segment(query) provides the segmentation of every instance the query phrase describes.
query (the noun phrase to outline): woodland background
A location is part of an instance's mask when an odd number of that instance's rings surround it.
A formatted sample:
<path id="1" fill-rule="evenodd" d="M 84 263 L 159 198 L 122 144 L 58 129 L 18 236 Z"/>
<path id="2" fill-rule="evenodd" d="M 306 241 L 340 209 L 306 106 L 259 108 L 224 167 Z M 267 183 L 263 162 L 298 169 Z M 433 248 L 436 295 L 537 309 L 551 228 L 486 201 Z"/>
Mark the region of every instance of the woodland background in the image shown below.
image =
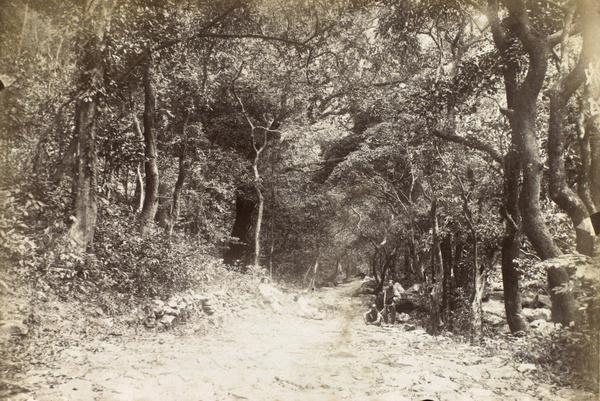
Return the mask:
<path id="1" fill-rule="evenodd" d="M 549 356 L 557 345 L 567 358 L 589 357 L 584 367 L 597 381 L 598 335 L 597 270 L 598 242 L 588 216 L 600 211 L 600 6 L 595 0 L 408 0 L 164 1 L 4 0 L 0 16 L 0 78 L 4 87 L 0 93 L 0 246 L 4 283 L 13 278 L 42 292 L 65 298 L 80 297 L 116 315 L 147 298 L 166 298 L 230 271 L 265 274 L 309 288 L 360 274 L 373 276 L 378 292 L 389 277 L 407 287 L 420 283 L 429 332 L 453 331 L 477 342 L 484 336 L 480 309 L 489 277 L 502 277 L 507 321 L 512 333 L 526 333 L 530 327 L 521 314 L 523 290 L 528 297 L 549 295 L 554 319 L 564 327 L 559 337 L 538 339 Z M 585 254 L 580 265 L 560 255 Z"/>

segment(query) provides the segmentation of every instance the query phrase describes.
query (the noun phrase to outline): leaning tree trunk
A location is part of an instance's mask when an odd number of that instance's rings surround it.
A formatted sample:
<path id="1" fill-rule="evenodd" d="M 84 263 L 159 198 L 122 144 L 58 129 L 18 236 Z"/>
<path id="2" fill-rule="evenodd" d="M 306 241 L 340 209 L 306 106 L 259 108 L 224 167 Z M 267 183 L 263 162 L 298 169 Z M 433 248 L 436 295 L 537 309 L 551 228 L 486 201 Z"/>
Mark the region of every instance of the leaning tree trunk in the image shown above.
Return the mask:
<path id="1" fill-rule="evenodd" d="M 523 46 L 528 56 L 528 67 L 526 76 L 521 85 L 514 91 L 513 108 L 503 111 L 508 117 L 512 132 L 513 145 L 518 152 L 522 173 L 522 183 L 519 201 L 519 207 L 525 233 L 540 258 L 546 259 L 558 256 L 562 253 L 555 244 L 542 216 L 539 200 L 541 183 L 542 166 L 536 134 L 537 100 L 546 76 L 549 54 L 548 43 L 535 30 L 530 20 L 526 5 L 522 0 L 513 0 L 503 2 L 508 9 L 509 28 Z M 548 281 L 553 307 L 553 320 L 566 324 L 577 316 L 573 295 L 570 291 L 561 291 L 568 283 L 568 276 L 563 269 L 548 269 Z M 511 59 L 510 49 L 497 40 L 502 29 L 497 20 L 497 3 L 491 0 L 495 8 L 496 18 L 491 22 L 495 27 L 494 40 L 504 59 Z"/>
<path id="2" fill-rule="evenodd" d="M 576 229 L 576 245 L 579 252 L 590 256 L 594 254 L 594 234 L 588 229 L 579 229 L 581 225 L 594 210 L 588 210 L 583 200 L 568 186 L 564 160 L 568 105 L 569 101 L 573 95 L 586 81 L 585 69 L 595 57 L 593 50 L 596 46 L 597 39 L 600 35 L 600 24 L 599 17 L 594 15 L 600 10 L 593 11 L 594 4 L 587 4 L 586 10 L 582 13 L 583 19 L 583 45 L 577 65 L 566 75 L 568 64 L 567 49 L 569 37 L 568 33 L 563 34 L 562 43 L 562 60 L 560 66 L 560 76 L 553 88 L 549 91 L 550 104 L 547 149 L 550 173 L 549 182 L 550 197 L 563 210 L 567 213 Z M 585 174 L 586 150 L 584 146 L 581 150 L 582 168 L 579 175 Z M 568 14 L 564 28 L 567 33 L 571 28 L 571 20 L 572 14 Z M 586 1 L 580 4 L 585 5 Z"/>
<path id="3" fill-rule="evenodd" d="M 151 58 L 149 57 L 146 70 L 144 74 L 143 81 L 145 93 L 144 126 L 145 154 L 145 162 L 146 188 L 144 202 L 139 218 L 139 229 L 142 234 L 149 232 L 158 208 L 159 180 L 159 174 L 157 162 L 157 154 L 156 133 L 154 129 L 155 103 L 155 94 L 153 80 L 153 64 Z"/>

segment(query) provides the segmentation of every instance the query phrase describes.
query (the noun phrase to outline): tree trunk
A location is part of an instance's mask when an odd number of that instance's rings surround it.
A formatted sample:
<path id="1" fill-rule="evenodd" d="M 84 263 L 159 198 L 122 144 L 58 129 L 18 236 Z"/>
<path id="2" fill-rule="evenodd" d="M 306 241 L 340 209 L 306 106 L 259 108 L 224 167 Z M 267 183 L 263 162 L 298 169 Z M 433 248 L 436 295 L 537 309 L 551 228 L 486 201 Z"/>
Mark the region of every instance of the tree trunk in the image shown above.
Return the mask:
<path id="1" fill-rule="evenodd" d="M 96 123 L 98 116 L 98 97 L 93 97 L 79 99 L 76 104 L 75 118 L 76 122 L 75 127 L 78 144 L 78 153 L 75 204 L 75 221 L 70 229 L 70 235 L 83 250 L 88 249 L 93 243 L 97 217 L 97 166 L 96 143 Z"/>
<path id="2" fill-rule="evenodd" d="M 260 176 L 258 170 L 258 154 L 257 154 L 253 168 L 254 173 L 255 177 L 255 190 L 257 195 L 258 201 L 257 207 L 258 205 L 257 217 L 255 226 L 254 241 L 254 265 L 257 269 L 260 265 L 260 255 L 261 249 L 260 238 L 264 209 L 264 196 L 261 189 Z"/>
<path id="3" fill-rule="evenodd" d="M 153 80 L 154 69 L 152 60 L 149 58 L 146 70 L 144 74 L 143 81 L 145 93 L 144 125 L 146 186 L 145 197 L 142 210 L 139 217 L 139 229 L 142 234 L 148 233 L 154 220 L 158 207 L 159 181 L 159 174 L 157 162 L 157 154 L 156 133 L 154 129 L 155 103 L 155 94 Z"/>
<path id="4" fill-rule="evenodd" d="M 522 173 L 522 185 L 519 200 L 519 208 L 525 233 L 542 260 L 558 256 L 562 253 L 555 244 L 542 216 L 539 202 L 542 167 L 536 135 L 536 109 L 538 96 L 545 80 L 550 52 L 547 43 L 535 30 L 529 18 L 527 7 L 522 0 L 506 0 L 504 3 L 509 12 L 505 26 L 509 26 L 512 32 L 522 44 L 528 56 L 527 74 L 519 87 L 509 86 L 514 84 L 514 72 L 519 71 L 517 65 L 507 63 L 504 80 L 506 85 L 508 110 L 503 111 L 508 117 L 512 132 L 513 146 L 518 152 Z M 558 272 L 548 270 L 548 280 L 553 306 L 559 311 L 560 319 L 570 321 L 575 319 L 575 315 L 569 316 L 563 315 L 576 310 L 572 293 L 568 291 L 560 293 L 557 289 L 568 284 L 568 276 L 564 271 Z M 510 42 L 498 19 L 498 5 L 496 0 L 489 0 L 491 13 L 489 15 L 494 37 L 494 41 L 504 60 L 515 59 L 510 50 Z"/>
<path id="5" fill-rule="evenodd" d="M 504 170 L 504 194 L 505 198 L 502 213 L 505 220 L 505 234 L 502 240 L 502 274 L 505 310 L 508 324 L 512 334 L 519 331 L 528 332 L 528 324 L 521 314 L 522 312 L 522 306 L 521 295 L 519 286 L 520 278 L 520 273 L 517 265 L 515 261 L 518 257 L 520 252 L 520 217 L 518 207 L 520 169 L 515 150 L 511 150 L 505 157 Z"/>
<path id="6" fill-rule="evenodd" d="M 182 139 L 179 151 L 179 168 L 177 180 L 174 187 L 173 197 L 169 215 L 170 215 L 170 221 L 168 227 L 168 235 L 171 236 L 174 227 L 178 220 L 180 212 L 180 199 L 184 184 L 188 174 L 189 167 L 187 161 L 187 130 L 190 114 L 188 111 L 186 117 L 183 123 L 181 133 Z"/>
<path id="7" fill-rule="evenodd" d="M 140 213 L 143 207 L 145 197 L 144 190 L 144 184 L 139 163 L 136 169 L 136 186 L 134 190 L 134 199 L 136 207 L 136 213 Z"/>
<path id="8" fill-rule="evenodd" d="M 185 147 L 181 152 L 179 159 L 179 168 L 178 177 L 174 188 L 172 206 L 171 204 L 170 219 L 169 229 L 168 231 L 170 237 L 174 227 L 179 217 L 180 209 L 180 199 L 183 188 L 184 183 L 188 173 L 188 166 L 186 162 L 186 158 Z"/>
<path id="9" fill-rule="evenodd" d="M 453 301 L 452 270 L 453 259 L 452 248 L 452 234 L 447 234 L 443 239 L 441 243 L 441 249 L 443 265 L 443 289 L 442 312 L 442 319 L 446 324 L 448 330 L 452 330 L 451 312 L 454 308 Z"/>
<path id="10" fill-rule="evenodd" d="M 248 241 L 251 236 L 250 234 L 250 230 L 252 223 L 252 216 L 256 206 L 256 202 L 249 198 L 245 191 L 243 191 L 236 197 L 236 215 L 232 230 L 231 236 L 237 239 L 230 242 L 229 247 L 225 252 L 224 257 L 224 262 L 231 266 L 244 259 L 249 251 L 248 246 Z"/>
<path id="11" fill-rule="evenodd" d="M 431 204 L 430 219 L 432 230 L 432 277 L 433 287 L 431 295 L 430 322 L 430 334 L 435 335 L 439 333 L 439 329 L 443 324 L 442 318 L 443 310 L 442 306 L 443 300 L 444 269 L 442 263 L 442 258 L 439 235 L 439 228 L 437 216 L 437 199 L 434 199 Z"/>
<path id="12" fill-rule="evenodd" d="M 110 19 L 113 4 L 108 2 L 101 2 L 96 4 L 92 2 L 86 9 L 85 19 L 89 18 L 90 25 L 92 28 L 82 61 L 84 71 L 82 75 L 85 93 L 79 97 L 76 103 L 75 118 L 75 135 L 77 139 L 77 177 L 75 181 L 75 221 L 70 229 L 70 236 L 84 250 L 89 248 L 93 243 L 97 217 L 97 168 L 96 135 L 98 112 L 98 107 L 101 90 L 104 86 L 105 61 L 103 51 L 106 46 L 105 35 Z"/>
<path id="13" fill-rule="evenodd" d="M 482 329 L 482 298 L 485 290 L 486 274 L 480 270 L 479 266 L 475 264 L 474 269 L 473 291 L 471 305 L 471 344 L 477 344 L 481 341 L 483 336 Z"/>
<path id="14" fill-rule="evenodd" d="M 549 180 L 549 191 L 552 199 L 570 218 L 574 227 L 578 227 L 589 215 L 589 211 L 582 199 L 567 185 L 564 156 L 565 150 L 565 133 L 567 125 L 567 106 L 571 97 L 586 81 L 585 69 L 592 60 L 592 50 L 596 45 L 597 37 L 600 37 L 600 21 L 594 21 L 593 4 L 587 4 L 587 9 L 583 14 L 583 45 L 578 62 L 570 73 L 566 75 L 567 59 L 568 34 L 563 35 L 563 55 L 560 67 L 560 77 L 552 89 L 548 92 L 550 103 L 547 149 L 550 173 Z M 588 230 L 576 229 L 576 245 L 579 252 L 590 256 L 594 254 L 593 249 L 593 234 Z M 582 147 L 582 169 L 581 173 L 585 174 L 586 148 Z M 564 29 L 571 30 L 571 19 L 569 14 Z M 599 27 L 594 30 L 596 23 Z"/>

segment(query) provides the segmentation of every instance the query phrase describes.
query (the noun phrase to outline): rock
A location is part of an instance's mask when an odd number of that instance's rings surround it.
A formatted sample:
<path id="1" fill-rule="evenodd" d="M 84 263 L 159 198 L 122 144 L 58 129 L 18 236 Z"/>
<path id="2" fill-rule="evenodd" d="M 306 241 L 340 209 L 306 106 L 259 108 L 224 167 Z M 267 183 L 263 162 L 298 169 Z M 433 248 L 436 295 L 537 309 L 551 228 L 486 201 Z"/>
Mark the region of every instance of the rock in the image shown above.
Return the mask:
<path id="1" fill-rule="evenodd" d="M 48 302 L 48 298 L 46 294 L 41 291 L 38 291 L 37 294 L 38 299 L 42 302 Z"/>
<path id="2" fill-rule="evenodd" d="M 548 295 L 538 294 L 537 294 L 535 299 L 536 303 L 536 307 L 541 308 L 546 308 L 551 309 L 552 307 L 551 299 Z"/>
<path id="3" fill-rule="evenodd" d="M 167 315 L 171 315 L 176 317 L 180 315 L 181 311 L 179 309 L 170 307 L 165 307 L 164 310 L 164 314 Z"/>
<path id="4" fill-rule="evenodd" d="M 541 320 L 550 321 L 551 319 L 551 311 L 548 309 L 539 309 L 523 308 L 522 311 L 522 316 L 526 318 L 529 322 L 532 322 L 536 320 Z"/>
<path id="5" fill-rule="evenodd" d="M 352 295 L 356 297 L 365 294 L 373 294 L 377 286 L 376 281 L 370 278 L 365 278 L 365 279 L 361 285 L 356 291 L 356 292 Z"/>
<path id="6" fill-rule="evenodd" d="M 414 284 L 405 292 L 408 292 L 419 293 L 421 289 L 421 286 L 418 284 Z"/>
<path id="7" fill-rule="evenodd" d="M 0 321 L 0 330 L 5 333 L 15 336 L 25 336 L 28 332 L 28 327 L 25 325 L 17 321 Z"/>
<path id="8" fill-rule="evenodd" d="M 139 321 L 138 316 L 136 315 L 130 315 L 124 318 L 124 322 L 128 325 L 132 326 L 136 325 Z"/>
<path id="9" fill-rule="evenodd" d="M 153 301 L 156 308 L 160 308 L 164 307 L 165 303 L 162 300 L 156 299 Z"/>
<path id="10" fill-rule="evenodd" d="M 401 323 L 404 323 L 409 321 L 410 320 L 410 316 L 408 314 L 404 313 L 399 313 L 401 314 L 397 315 L 396 320 Z"/>
<path id="11" fill-rule="evenodd" d="M 175 319 L 175 316 L 171 315 L 164 315 L 160 320 L 159 322 L 164 325 L 170 327 Z"/>
<path id="12" fill-rule="evenodd" d="M 533 371 L 537 370 L 537 367 L 533 364 L 527 364 L 523 363 L 525 364 L 520 364 L 517 368 L 518 371 L 522 373 Z"/>
<path id="13" fill-rule="evenodd" d="M 205 295 L 201 294 L 194 294 L 194 299 L 199 302 L 203 303 L 207 301 L 208 299 L 209 298 Z"/>
<path id="14" fill-rule="evenodd" d="M 172 299 L 167 303 L 168 307 L 175 309 L 178 308 L 178 301 L 176 299 Z"/>
<path id="15" fill-rule="evenodd" d="M 485 314 L 483 318 L 485 322 L 490 324 L 493 326 L 497 326 L 505 323 L 506 319 L 503 317 L 496 314 L 490 313 L 489 314 Z"/>
<path id="16" fill-rule="evenodd" d="M 555 331 L 557 328 L 557 326 L 551 322 L 549 322 L 545 320 L 534 320 L 534 321 L 530 323 L 530 328 L 535 331 L 539 333 L 544 335 L 548 335 Z"/>
<path id="17" fill-rule="evenodd" d="M 409 299 L 402 298 L 395 301 L 395 308 L 397 312 L 402 313 L 410 312 L 416 309 L 418 307 L 417 306 L 413 301 Z"/>

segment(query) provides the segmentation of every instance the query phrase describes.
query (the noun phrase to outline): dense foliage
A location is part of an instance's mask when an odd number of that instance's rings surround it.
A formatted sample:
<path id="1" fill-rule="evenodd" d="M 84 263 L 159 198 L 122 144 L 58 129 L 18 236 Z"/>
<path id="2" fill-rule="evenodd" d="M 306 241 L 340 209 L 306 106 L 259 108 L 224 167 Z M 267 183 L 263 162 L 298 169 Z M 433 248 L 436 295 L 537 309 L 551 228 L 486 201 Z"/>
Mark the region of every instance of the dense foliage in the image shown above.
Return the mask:
<path id="1" fill-rule="evenodd" d="M 599 211 L 598 82 L 600 58 L 590 41 L 598 29 L 598 16 L 585 10 L 586 2 L 488 1 L 351 1 L 347 2 L 263 1 L 141 1 L 111 2 L 7 0 L 1 13 L 0 108 L 0 253 L 3 267 L 34 286 L 66 296 L 84 293 L 111 310 L 108 292 L 134 298 L 163 297 L 209 281 L 207 265 L 227 263 L 230 269 L 246 272 L 249 266 L 304 285 L 318 285 L 360 273 L 374 276 L 379 290 L 388 277 L 407 286 L 421 283 L 432 304 L 430 331 L 453 330 L 477 341 L 481 335 L 481 304 L 487 278 L 501 271 L 518 307 L 507 312 L 512 332 L 527 331 L 527 323 L 518 320 L 521 288 L 545 292 L 546 271 L 536 270 L 535 262 L 577 250 L 597 258 L 598 246 L 586 231 L 576 230 L 589 215 Z M 547 271 L 555 316 L 565 327 L 573 319 L 582 330 L 559 339 L 596 352 L 599 346 L 590 334 L 597 327 L 590 288 L 576 292 L 563 268 Z"/>

